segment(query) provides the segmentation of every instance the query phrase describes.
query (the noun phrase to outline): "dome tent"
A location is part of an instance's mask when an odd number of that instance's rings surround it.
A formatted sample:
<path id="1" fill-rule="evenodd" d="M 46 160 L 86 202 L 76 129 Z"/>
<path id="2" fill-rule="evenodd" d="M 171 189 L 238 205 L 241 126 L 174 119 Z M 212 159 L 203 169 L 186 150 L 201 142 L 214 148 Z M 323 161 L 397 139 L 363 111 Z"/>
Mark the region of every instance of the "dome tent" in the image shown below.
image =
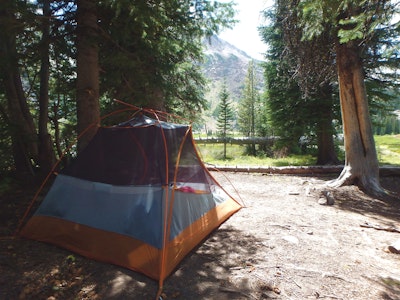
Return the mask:
<path id="1" fill-rule="evenodd" d="M 185 256 L 215 229 L 241 208 L 240 204 L 225 192 L 204 166 L 197 152 L 192 135 L 191 126 L 165 122 L 138 113 L 133 119 L 113 127 L 99 127 L 95 136 L 88 145 L 73 162 L 59 173 L 45 198 L 35 213 L 22 229 L 20 235 L 24 237 L 54 244 L 90 258 L 119 265 L 142 273 L 158 281 L 161 290 L 164 280 L 176 267 Z"/>

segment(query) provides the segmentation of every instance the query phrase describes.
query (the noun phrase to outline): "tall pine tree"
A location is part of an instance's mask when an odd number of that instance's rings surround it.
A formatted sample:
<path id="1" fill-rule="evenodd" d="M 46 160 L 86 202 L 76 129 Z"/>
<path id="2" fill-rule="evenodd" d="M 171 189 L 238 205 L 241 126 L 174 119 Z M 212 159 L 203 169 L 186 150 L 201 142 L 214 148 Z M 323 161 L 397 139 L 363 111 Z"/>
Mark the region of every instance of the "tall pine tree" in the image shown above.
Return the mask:
<path id="1" fill-rule="evenodd" d="M 334 55 L 333 63 L 337 73 L 345 149 L 345 166 L 340 176 L 334 181 L 330 183 L 332 187 L 355 184 L 371 195 L 378 196 L 386 196 L 384 189 L 380 186 L 379 177 L 379 167 L 373 134 L 366 87 L 366 73 L 365 62 L 369 60 L 365 55 L 365 49 L 369 48 L 371 42 L 374 42 L 374 37 L 377 30 L 390 24 L 390 18 L 396 7 L 392 5 L 391 1 L 383 0 L 350 1 L 336 0 L 294 0 L 289 2 L 292 6 L 288 11 L 297 10 L 292 19 L 292 28 L 300 29 L 302 42 L 322 44 L 321 40 L 333 45 L 330 48 Z M 308 72 L 304 74 L 313 81 L 317 77 L 309 76 L 311 70 L 315 75 L 324 74 L 321 69 L 309 64 L 319 65 L 317 60 L 308 60 L 306 55 L 300 55 L 296 57 L 305 65 Z M 327 53 L 313 51 L 312 55 L 323 61 Z M 388 45 L 381 47 L 373 47 L 378 53 Z M 296 52 L 300 54 L 302 49 L 297 48 Z M 320 84 L 319 80 L 312 85 Z M 277 3 L 283 3 L 283 0 Z"/>
<path id="2" fill-rule="evenodd" d="M 217 127 L 219 135 L 222 137 L 224 146 L 223 158 L 225 159 L 227 158 L 226 151 L 227 140 L 229 132 L 231 132 L 233 128 L 233 122 L 235 118 L 234 110 L 233 110 L 231 102 L 229 98 L 230 96 L 227 90 L 225 82 L 219 95 L 220 101 L 218 108 Z"/>
<path id="3" fill-rule="evenodd" d="M 277 1 L 274 13 L 267 12 L 267 17 L 272 21 L 270 26 L 266 27 L 261 30 L 264 39 L 270 46 L 269 61 L 266 65 L 266 79 L 270 98 L 269 100 L 270 116 L 280 140 L 277 146 L 282 149 L 284 154 L 307 150 L 307 145 L 317 145 L 317 164 L 338 163 L 333 140 L 334 130 L 332 120 L 338 116 L 334 103 L 339 101 L 334 97 L 335 85 L 333 84 L 336 79 L 333 58 L 332 43 L 329 39 L 329 35 L 324 35 L 314 42 L 302 41 L 302 28 L 296 26 L 297 17 L 296 10 L 299 1 L 287 0 Z M 299 141 L 300 137 L 307 137 L 307 144 L 300 147 Z"/>
<path id="4" fill-rule="evenodd" d="M 255 74 L 254 61 L 252 60 L 249 62 L 247 74 L 245 81 L 245 85 L 239 105 L 238 116 L 238 122 L 240 130 L 244 135 L 254 140 L 247 149 L 249 154 L 255 156 L 256 154 L 256 149 L 254 141 L 256 134 L 256 121 L 258 118 L 260 99 L 258 92 L 256 89 L 256 78 Z"/>

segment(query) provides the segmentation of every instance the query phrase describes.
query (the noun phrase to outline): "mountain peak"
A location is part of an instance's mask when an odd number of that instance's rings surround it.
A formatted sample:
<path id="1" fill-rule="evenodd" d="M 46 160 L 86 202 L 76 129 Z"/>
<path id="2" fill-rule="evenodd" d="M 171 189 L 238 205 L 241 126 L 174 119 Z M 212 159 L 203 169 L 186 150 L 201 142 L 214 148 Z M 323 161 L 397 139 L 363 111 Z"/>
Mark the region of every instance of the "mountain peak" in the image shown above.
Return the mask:
<path id="1" fill-rule="evenodd" d="M 205 49 L 204 53 L 207 55 L 214 55 L 216 54 L 228 57 L 232 55 L 240 58 L 245 61 L 250 61 L 252 58 L 245 52 L 241 50 L 229 43 L 223 40 L 217 36 L 215 35 L 214 35 L 209 38 L 206 38 L 203 42 Z"/>
<path id="2" fill-rule="evenodd" d="M 243 51 L 216 36 L 213 36 L 203 41 L 205 59 L 202 66 L 205 77 L 209 79 L 209 88 L 212 90 L 217 90 L 221 89 L 221 85 L 225 82 L 233 101 L 236 103 L 241 96 L 250 61 L 254 61 L 255 63 L 256 73 L 258 73 L 257 80 L 259 84 L 263 81 L 262 72 L 259 66 L 260 62 L 252 58 Z M 212 92 L 217 95 L 219 93 Z M 217 101 L 217 99 L 211 102 Z"/>

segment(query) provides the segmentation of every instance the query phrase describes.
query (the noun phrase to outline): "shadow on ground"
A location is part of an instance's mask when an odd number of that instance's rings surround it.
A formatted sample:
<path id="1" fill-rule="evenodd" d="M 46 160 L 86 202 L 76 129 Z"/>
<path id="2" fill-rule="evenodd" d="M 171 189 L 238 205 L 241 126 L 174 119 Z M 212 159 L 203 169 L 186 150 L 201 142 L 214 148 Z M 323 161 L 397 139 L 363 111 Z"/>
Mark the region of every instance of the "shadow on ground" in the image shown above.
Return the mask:
<path id="1" fill-rule="evenodd" d="M 158 289 L 157 282 L 138 273 L 112 265 L 106 264 L 88 259 L 48 244 L 22 239 L 2 239 L 0 249 L 0 299 L 154 299 Z M 194 252 L 184 259 L 173 274 L 167 278 L 164 284 L 164 296 L 169 299 L 173 298 L 186 299 L 212 299 L 221 293 L 221 287 L 225 287 L 229 293 L 229 284 L 227 280 L 232 268 L 248 264 L 255 252 L 260 251 L 260 241 L 251 236 L 230 228 L 221 228 L 216 231 Z M 250 293 L 244 284 L 239 294 L 230 294 L 228 299 L 243 299 L 242 293 Z M 242 261 L 243 257 L 248 257 L 247 261 Z"/>
<path id="2" fill-rule="evenodd" d="M 343 187 L 334 191 L 335 202 L 335 206 L 341 209 L 350 211 L 359 214 L 373 216 L 378 220 L 380 220 L 386 224 L 382 224 L 388 226 L 397 226 L 400 219 L 400 177 L 386 177 L 382 179 L 382 186 L 394 194 L 398 196 L 398 200 L 393 199 L 381 200 L 371 197 L 362 192 L 355 186 L 351 186 Z"/>

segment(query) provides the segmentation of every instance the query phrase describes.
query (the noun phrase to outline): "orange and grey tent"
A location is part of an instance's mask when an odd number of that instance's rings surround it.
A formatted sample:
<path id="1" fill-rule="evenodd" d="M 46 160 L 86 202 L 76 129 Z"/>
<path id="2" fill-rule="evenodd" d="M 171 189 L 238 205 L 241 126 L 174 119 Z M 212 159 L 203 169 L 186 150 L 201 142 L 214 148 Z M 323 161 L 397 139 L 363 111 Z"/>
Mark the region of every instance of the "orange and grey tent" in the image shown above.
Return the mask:
<path id="1" fill-rule="evenodd" d="M 90 258 L 119 265 L 142 273 L 159 281 L 161 289 L 165 279 L 185 256 L 214 230 L 241 208 L 240 204 L 230 196 L 216 181 L 203 164 L 196 150 L 190 125 L 182 125 L 156 120 L 140 114 L 129 121 L 112 127 L 100 127 L 92 140 L 73 162 L 59 173 L 45 198 L 33 216 L 19 233 L 24 237 L 57 245 Z"/>

